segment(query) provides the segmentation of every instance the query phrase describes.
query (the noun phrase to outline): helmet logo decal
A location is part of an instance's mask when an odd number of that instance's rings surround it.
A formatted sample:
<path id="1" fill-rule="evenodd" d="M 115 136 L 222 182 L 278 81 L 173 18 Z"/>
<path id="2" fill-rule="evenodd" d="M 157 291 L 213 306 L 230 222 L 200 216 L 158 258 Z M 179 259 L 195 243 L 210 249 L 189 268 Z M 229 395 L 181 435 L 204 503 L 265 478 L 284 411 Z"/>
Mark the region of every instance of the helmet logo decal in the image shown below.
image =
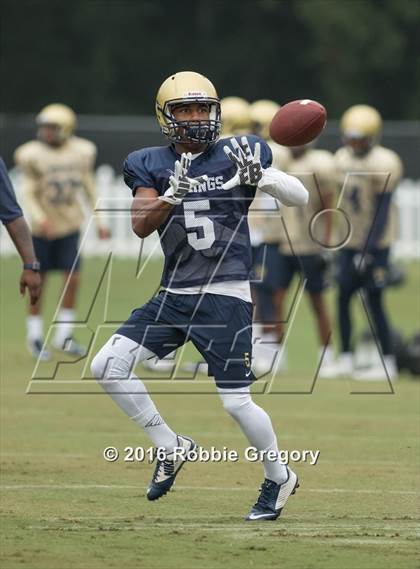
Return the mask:
<path id="1" fill-rule="evenodd" d="M 207 97 L 207 93 L 203 91 L 189 91 L 183 94 L 184 97 Z"/>

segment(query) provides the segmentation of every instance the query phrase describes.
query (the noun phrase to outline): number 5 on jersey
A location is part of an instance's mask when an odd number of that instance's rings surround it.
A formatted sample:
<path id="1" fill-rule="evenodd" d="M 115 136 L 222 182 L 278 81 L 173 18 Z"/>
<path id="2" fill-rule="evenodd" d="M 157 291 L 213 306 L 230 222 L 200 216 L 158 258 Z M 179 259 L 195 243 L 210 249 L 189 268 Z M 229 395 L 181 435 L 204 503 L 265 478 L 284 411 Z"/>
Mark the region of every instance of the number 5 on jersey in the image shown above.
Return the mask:
<path id="1" fill-rule="evenodd" d="M 215 240 L 215 234 L 213 221 L 209 217 L 200 215 L 195 215 L 199 212 L 210 211 L 210 202 L 207 198 L 206 200 L 201 200 L 184 202 L 184 208 L 185 226 L 187 229 L 194 229 L 195 231 L 187 233 L 187 239 L 189 244 L 196 250 L 202 250 L 210 248 L 213 244 Z"/>

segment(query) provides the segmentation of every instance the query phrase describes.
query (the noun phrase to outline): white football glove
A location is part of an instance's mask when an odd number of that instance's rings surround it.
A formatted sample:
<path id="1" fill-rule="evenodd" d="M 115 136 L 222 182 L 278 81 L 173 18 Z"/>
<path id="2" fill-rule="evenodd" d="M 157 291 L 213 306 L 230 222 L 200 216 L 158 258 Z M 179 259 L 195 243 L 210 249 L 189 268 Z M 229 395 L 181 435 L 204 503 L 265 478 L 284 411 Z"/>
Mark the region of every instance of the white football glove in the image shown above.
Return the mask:
<path id="1" fill-rule="evenodd" d="M 170 176 L 169 181 L 169 187 L 166 191 L 163 196 L 159 196 L 160 200 L 165 201 L 173 205 L 177 205 L 181 204 L 183 199 L 187 193 L 193 190 L 193 188 L 201 184 L 207 180 L 208 176 L 204 175 L 196 178 L 195 179 L 187 177 L 187 174 L 192 162 L 192 157 L 191 153 L 183 153 L 180 160 L 176 160 L 173 175 Z"/>
<path id="2" fill-rule="evenodd" d="M 237 167 L 237 173 L 229 180 L 222 185 L 223 190 L 228 190 L 238 185 L 246 185 L 257 186 L 263 175 L 263 170 L 260 159 L 260 151 L 261 153 L 260 143 L 255 144 L 254 154 L 253 155 L 246 136 L 241 137 L 241 144 L 239 144 L 235 138 L 231 138 L 230 142 L 236 152 L 235 152 L 228 146 L 224 146 L 224 151 L 227 156 Z"/>

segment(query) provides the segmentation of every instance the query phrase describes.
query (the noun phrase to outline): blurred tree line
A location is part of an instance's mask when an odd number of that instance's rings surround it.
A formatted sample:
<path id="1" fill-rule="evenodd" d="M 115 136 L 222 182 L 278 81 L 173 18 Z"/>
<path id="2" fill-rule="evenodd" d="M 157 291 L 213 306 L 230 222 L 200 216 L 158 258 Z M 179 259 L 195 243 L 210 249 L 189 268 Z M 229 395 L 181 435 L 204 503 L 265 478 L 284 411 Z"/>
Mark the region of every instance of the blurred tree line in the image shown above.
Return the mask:
<path id="1" fill-rule="evenodd" d="M 165 77 L 177 70 L 195 70 L 207 75 L 213 80 L 221 96 L 240 95 L 250 100 L 270 98 L 282 103 L 297 98 L 314 98 L 326 105 L 331 118 L 338 118 L 349 105 L 362 102 L 376 106 L 388 120 L 419 118 L 419 3 L 414 0 L 158 0 L 4 0 L 1 4 L 1 112 L 35 112 L 49 102 L 65 102 L 81 113 L 104 114 L 152 114 L 156 90 Z"/>

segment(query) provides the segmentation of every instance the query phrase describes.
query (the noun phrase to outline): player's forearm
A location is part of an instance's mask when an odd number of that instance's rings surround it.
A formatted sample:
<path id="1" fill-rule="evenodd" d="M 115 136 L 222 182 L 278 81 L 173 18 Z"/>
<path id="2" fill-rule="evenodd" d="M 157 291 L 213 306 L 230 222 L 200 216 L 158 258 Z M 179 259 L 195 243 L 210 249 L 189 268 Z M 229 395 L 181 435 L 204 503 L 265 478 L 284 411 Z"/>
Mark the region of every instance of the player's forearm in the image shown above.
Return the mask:
<path id="1" fill-rule="evenodd" d="M 23 198 L 30 216 L 33 223 L 38 225 L 45 221 L 46 217 L 44 212 L 38 202 L 36 195 L 36 190 L 37 184 L 32 178 L 26 177 L 23 184 Z"/>
<path id="2" fill-rule="evenodd" d="M 134 200 L 132 208 L 132 228 L 135 234 L 141 238 L 145 238 L 161 226 L 166 220 L 174 206 L 167 202 L 156 198 L 152 200 L 148 199 L 145 204 L 145 200 L 139 199 Z"/>
<path id="3" fill-rule="evenodd" d="M 272 167 L 265 169 L 262 177 L 258 185 L 258 189 L 269 194 L 280 201 L 283 205 L 290 206 L 302 206 L 307 204 L 309 197 L 309 193 L 298 178 L 285 173 Z"/>
<path id="4" fill-rule="evenodd" d="M 324 245 L 328 247 L 331 241 L 332 231 L 332 211 L 328 210 L 323 214 L 325 217 L 325 224 Z"/>
<path id="5" fill-rule="evenodd" d="M 19 217 L 5 226 L 10 236 L 14 243 L 16 248 L 24 263 L 32 263 L 36 258 L 33 246 L 32 238 L 27 223 L 23 217 Z"/>
<path id="6" fill-rule="evenodd" d="M 331 240 L 333 224 L 332 211 L 334 205 L 334 201 L 333 194 L 328 194 L 324 199 L 324 210 L 323 214 L 325 220 L 324 223 L 325 230 L 324 239 L 324 244 L 329 245 Z"/>
<path id="7" fill-rule="evenodd" d="M 366 250 L 369 251 L 376 248 L 385 230 L 388 221 L 392 195 L 390 192 L 383 194 L 377 196 L 375 211 L 374 216 L 366 244 Z"/>

